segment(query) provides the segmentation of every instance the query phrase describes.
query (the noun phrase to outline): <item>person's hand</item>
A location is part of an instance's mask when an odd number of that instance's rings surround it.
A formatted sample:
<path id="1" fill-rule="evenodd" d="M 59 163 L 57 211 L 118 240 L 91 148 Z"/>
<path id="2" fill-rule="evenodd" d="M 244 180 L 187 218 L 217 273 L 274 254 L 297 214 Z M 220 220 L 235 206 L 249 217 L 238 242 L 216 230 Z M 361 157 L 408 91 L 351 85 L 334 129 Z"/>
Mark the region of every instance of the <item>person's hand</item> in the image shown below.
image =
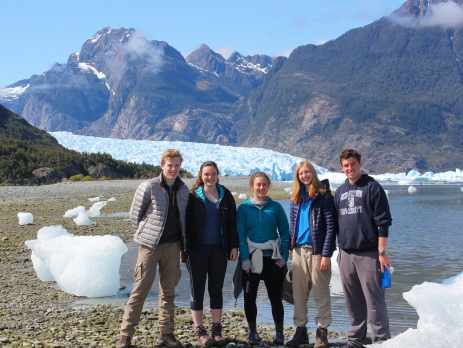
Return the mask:
<path id="1" fill-rule="evenodd" d="M 247 270 L 245 270 L 246 273 L 250 273 L 251 272 L 252 274 L 253 270 L 252 267 Z"/>
<path id="2" fill-rule="evenodd" d="M 237 248 L 232 248 L 234 249 L 231 249 L 230 253 L 229 258 L 231 261 L 235 261 L 237 259 L 238 251 L 237 253 Z"/>
<path id="3" fill-rule="evenodd" d="M 331 259 L 328 257 L 323 256 L 320 263 L 320 269 L 321 271 L 328 270 L 330 268 L 331 264 Z"/>
<path id="4" fill-rule="evenodd" d="M 383 256 L 379 255 L 379 260 L 381 267 L 381 272 L 384 272 L 384 268 L 385 266 L 388 270 L 392 264 L 390 258 L 388 254 L 387 254 Z"/>
<path id="5" fill-rule="evenodd" d="M 185 255 L 183 250 L 181 250 L 180 253 L 180 263 L 185 263 Z"/>

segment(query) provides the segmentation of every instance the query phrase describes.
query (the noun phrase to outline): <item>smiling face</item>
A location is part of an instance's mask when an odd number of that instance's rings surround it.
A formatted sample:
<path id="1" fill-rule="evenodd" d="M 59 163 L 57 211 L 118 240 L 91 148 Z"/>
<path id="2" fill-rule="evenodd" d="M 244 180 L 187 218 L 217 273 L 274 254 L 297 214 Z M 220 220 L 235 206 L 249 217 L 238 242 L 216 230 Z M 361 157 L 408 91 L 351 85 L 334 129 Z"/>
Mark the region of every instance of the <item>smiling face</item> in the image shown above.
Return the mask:
<path id="1" fill-rule="evenodd" d="M 300 169 L 298 171 L 298 178 L 301 183 L 306 187 L 306 191 L 312 183 L 313 177 L 312 171 L 311 171 L 307 165 L 302 165 Z"/>
<path id="2" fill-rule="evenodd" d="M 254 192 L 253 196 L 254 200 L 262 201 L 266 201 L 267 194 L 270 188 L 270 184 L 266 177 L 255 177 L 251 186 L 250 184 L 251 188 Z"/>
<path id="3" fill-rule="evenodd" d="M 162 173 L 166 182 L 167 185 L 172 185 L 175 181 L 178 175 L 179 175 L 181 164 L 181 158 L 179 157 L 175 157 L 171 158 L 167 158 L 163 164 L 161 164 Z"/>
<path id="4" fill-rule="evenodd" d="M 342 169 L 344 173 L 348 179 L 350 184 L 354 184 L 361 176 L 361 163 L 354 157 L 350 157 L 346 159 L 342 159 L 341 162 Z"/>
<path id="5" fill-rule="evenodd" d="M 205 188 L 213 188 L 218 182 L 218 173 L 215 167 L 211 165 L 212 166 L 206 166 L 202 169 L 201 178 Z"/>

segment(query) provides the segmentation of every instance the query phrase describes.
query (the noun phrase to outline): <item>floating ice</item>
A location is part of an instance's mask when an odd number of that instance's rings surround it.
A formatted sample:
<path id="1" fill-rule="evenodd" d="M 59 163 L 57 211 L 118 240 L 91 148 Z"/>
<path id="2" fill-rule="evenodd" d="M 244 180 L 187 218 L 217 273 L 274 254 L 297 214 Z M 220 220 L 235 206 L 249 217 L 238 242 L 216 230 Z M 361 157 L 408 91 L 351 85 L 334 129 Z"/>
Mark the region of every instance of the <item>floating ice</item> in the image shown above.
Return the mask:
<path id="1" fill-rule="evenodd" d="M 40 229 L 36 240 L 29 240 L 25 242 L 26 246 L 33 251 L 31 256 L 34 268 L 39 278 L 44 281 L 55 281 L 64 292 L 79 296 L 94 297 L 112 296 L 118 293 L 119 285 L 119 270 L 122 256 L 128 249 L 119 237 L 107 235 L 103 236 L 73 236 L 60 226 L 50 226 Z"/>
<path id="2" fill-rule="evenodd" d="M 456 276 L 445 280 L 441 284 L 428 282 L 418 285 L 413 286 L 411 290 L 403 294 L 404 299 L 413 307 L 415 308 L 419 317 L 416 329 L 409 329 L 403 333 L 381 344 L 375 344 L 371 347 L 392 348 L 411 348 L 434 347 L 461 347 L 463 340 L 463 331 L 461 323 L 463 323 L 463 272 Z"/>
<path id="3" fill-rule="evenodd" d="M 417 190 L 415 187 L 411 186 L 408 187 L 408 192 L 410 193 L 414 193 L 418 191 Z"/>
<path id="4" fill-rule="evenodd" d="M 80 211 L 78 216 L 72 220 L 78 225 L 95 225 L 96 223 L 90 219 L 86 213 L 81 211 Z"/>
<path id="5" fill-rule="evenodd" d="M 19 224 L 22 225 L 26 225 L 33 224 L 34 219 L 32 214 L 28 212 L 19 212 L 17 215 L 19 220 Z"/>

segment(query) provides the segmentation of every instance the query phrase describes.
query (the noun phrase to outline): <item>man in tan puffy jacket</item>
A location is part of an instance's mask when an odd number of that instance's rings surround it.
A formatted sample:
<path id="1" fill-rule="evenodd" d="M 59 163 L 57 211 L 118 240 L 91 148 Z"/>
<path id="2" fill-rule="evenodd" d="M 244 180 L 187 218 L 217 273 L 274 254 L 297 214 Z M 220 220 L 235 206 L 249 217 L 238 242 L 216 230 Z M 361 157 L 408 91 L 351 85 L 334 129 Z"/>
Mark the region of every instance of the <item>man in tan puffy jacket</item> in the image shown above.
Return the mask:
<path id="1" fill-rule="evenodd" d="M 132 337 L 140 320 L 143 305 L 155 279 L 157 265 L 159 265 L 159 285 L 158 308 L 160 329 L 159 342 L 170 348 L 179 348 L 183 347 L 173 334 L 174 330 L 175 288 L 180 278 L 180 263 L 183 258 L 183 247 L 185 243 L 185 217 L 189 194 L 187 187 L 178 176 L 182 161 L 182 156 L 178 150 L 168 149 L 163 154 L 161 160 L 161 167 L 162 171 L 159 176 L 141 183 L 135 193 L 130 212 L 130 218 L 135 230 L 134 241 L 140 244 L 135 272 L 135 283 L 128 302 L 127 302 L 121 325 L 120 338 L 116 345 L 117 348 L 128 348 L 131 344 Z"/>

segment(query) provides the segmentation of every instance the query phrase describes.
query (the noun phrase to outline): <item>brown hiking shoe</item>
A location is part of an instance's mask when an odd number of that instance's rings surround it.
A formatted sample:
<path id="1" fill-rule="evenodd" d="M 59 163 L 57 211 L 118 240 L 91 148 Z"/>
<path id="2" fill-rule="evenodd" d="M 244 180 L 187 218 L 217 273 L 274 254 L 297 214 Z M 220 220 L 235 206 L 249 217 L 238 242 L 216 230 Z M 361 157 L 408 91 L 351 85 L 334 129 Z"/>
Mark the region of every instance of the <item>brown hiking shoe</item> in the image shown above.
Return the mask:
<path id="1" fill-rule="evenodd" d="M 216 342 L 212 337 L 208 335 L 206 328 L 202 325 L 200 325 L 195 328 L 195 332 L 199 342 L 201 346 L 203 346 L 207 348 L 212 347 Z"/>
<path id="2" fill-rule="evenodd" d="M 158 337 L 159 341 L 165 346 L 169 348 L 180 348 L 184 347 L 182 345 L 171 332 L 171 334 L 164 334 L 160 333 Z"/>
<path id="3" fill-rule="evenodd" d="M 317 328 L 316 333 L 316 342 L 314 346 L 314 348 L 327 348 L 328 346 L 328 341 L 327 336 L 328 332 L 326 328 Z"/>
<path id="4" fill-rule="evenodd" d="M 288 341 L 287 341 L 285 345 L 291 347 L 297 347 L 302 344 L 309 344 L 309 340 L 306 327 L 296 327 L 296 331 L 292 339 Z"/>
<path id="5" fill-rule="evenodd" d="M 125 336 L 126 335 L 121 335 L 119 339 L 116 343 L 116 348 L 130 348 L 131 346 L 131 337 Z"/>
<path id="6" fill-rule="evenodd" d="M 317 332 L 315 338 L 316 339 L 315 343 L 314 348 L 328 348 L 328 329 L 325 329 L 321 327 L 319 327 L 318 329 L 317 327 Z"/>
<path id="7" fill-rule="evenodd" d="M 226 341 L 222 336 L 222 325 L 214 325 L 213 323 L 211 331 L 211 335 L 215 342 L 215 346 L 219 347 L 224 346 L 228 343 Z"/>

